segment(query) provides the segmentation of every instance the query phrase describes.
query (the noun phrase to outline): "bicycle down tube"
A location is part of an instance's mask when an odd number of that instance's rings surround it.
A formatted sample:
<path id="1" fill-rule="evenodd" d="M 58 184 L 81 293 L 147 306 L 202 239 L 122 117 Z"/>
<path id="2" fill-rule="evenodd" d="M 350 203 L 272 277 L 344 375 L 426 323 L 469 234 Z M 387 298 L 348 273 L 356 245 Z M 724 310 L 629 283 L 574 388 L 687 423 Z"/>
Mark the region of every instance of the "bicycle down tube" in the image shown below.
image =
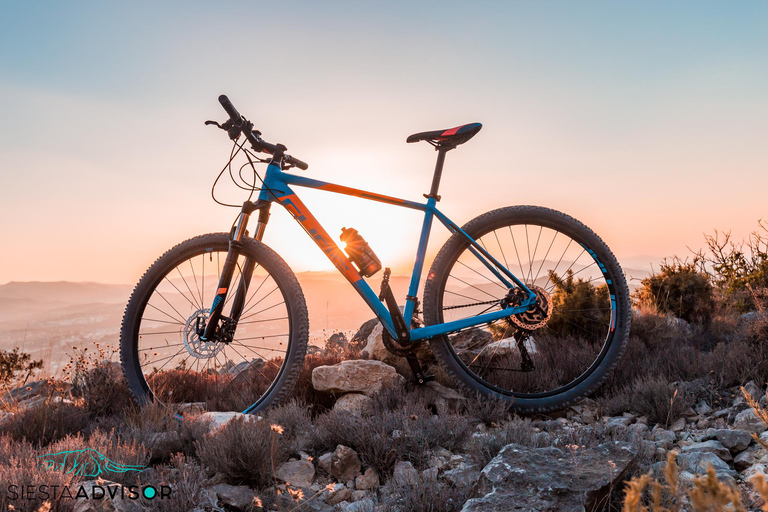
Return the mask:
<path id="1" fill-rule="evenodd" d="M 412 297 L 416 297 L 423 267 L 433 217 L 437 218 L 447 229 L 464 237 L 471 245 L 473 254 L 498 278 L 511 289 L 513 283 L 525 291 L 529 296 L 518 306 L 441 324 L 410 329 L 410 340 L 421 340 L 489 322 L 526 311 L 535 299 L 535 294 L 521 281 L 474 240 L 435 207 L 436 199 L 431 197 L 424 204 L 282 172 L 278 165 L 271 163 L 267 169 L 262 190 L 259 195 L 259 201 L 279 202 L 299 222 L 332 263 L 352 285 L 376 315 L 391 335 L 396 339 L 396 333 L 389 311 L 369 285 L 352 265 L 347 257 L 295 193 L 289 185 L 318 189 L 422 211 L 425 215 L 406 302 L 404 318 L 409 326 L 416 306 Z"/>

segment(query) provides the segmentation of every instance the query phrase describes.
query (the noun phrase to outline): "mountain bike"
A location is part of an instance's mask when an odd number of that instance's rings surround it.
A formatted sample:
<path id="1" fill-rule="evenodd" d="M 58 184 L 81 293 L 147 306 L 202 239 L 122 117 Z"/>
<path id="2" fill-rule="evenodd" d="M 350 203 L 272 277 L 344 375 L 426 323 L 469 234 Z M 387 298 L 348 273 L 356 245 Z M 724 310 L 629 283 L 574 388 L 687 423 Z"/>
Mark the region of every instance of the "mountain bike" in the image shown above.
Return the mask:
<path id="1" fill-rule="evenodd" d="M 233 180 L 232 161 L 240 153 L 248 159 L 239 172 L 241 188 L 251 191 L 230 231 L 198 236 L 178 244 L 156 260 L 135 287 L 124 314 L 120 343 L 123 372 L 138 403 L 158 400 L 164 404 L 203 402 L 210 408 L 255 413 L 290 396 L 303 365 L 309 337 L 308 311 L 299 281 L 282 258 L 262 242 L 273 202 L 284 207 L 362 298 L 382 324 L 382 340 L 388 350 L 407 359 L 417 383 L 433 379 L 415 352 L 427 342 L 440 368 L 464 392 L 508 401 L 519 413 L 541 413 L 565 408 L 595 390 L 618 363 L 630 330 L 630 304 L 627 284 L 619 263 L 605 243 L 584 224 L 556 210 L 535 206 L 510 206 L 489 211 L 459 227 L 436 207 L 446 153 L 473 138 L 483 126 L 479 123 L 410 135 L 406 142 L 427 141 L 438 153 L 430 191 L 418 202 L 334 184 L 288 172 L 292 168 L 307 170 L 307 164 L 287 153 L 286 145 L 268 143 L 222 94 L 218 99 L 230 118 L 222 124 L 206 121 L 226 131 L 234 144 L 227 167 Z M 380 271 L 383 265 L 363 236 L 352 228 L 342 230 L 343 251 L 305 205 L 293 187 L 312 188 L 423 212 L 423 221 L 408 291 L 402 303 L 397 301 L 389 284 L 391 269 L 384 269 L 378 294 L 366 280 Z M 421 280 L 430 232 L 435 219 L 452 233 Z M 258 215 L 252 236 L 247 229 L 252 215 Z M 251 183 L 241 175 L 249 167 L 254 175 Z M 258 163 L 268 164 L 263 176 L 255 169 Z M 417 299 L 423 281 L 423 300 Z"/>

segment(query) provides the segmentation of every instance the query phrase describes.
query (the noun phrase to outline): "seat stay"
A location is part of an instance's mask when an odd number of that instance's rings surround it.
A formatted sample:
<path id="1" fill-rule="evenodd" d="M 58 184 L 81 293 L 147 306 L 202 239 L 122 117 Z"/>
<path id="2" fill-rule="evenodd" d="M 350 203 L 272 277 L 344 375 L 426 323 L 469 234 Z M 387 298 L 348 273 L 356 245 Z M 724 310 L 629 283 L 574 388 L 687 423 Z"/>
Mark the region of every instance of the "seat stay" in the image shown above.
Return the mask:
<path id="1" fill-rule="evenodd" d="M 535 299 L 535 294 L 508 269 L 497 260 L 457 225 L 435 207 L 436 199 L 431 197 L 424 204 L 290 174 L 284 173 L 278 165 L 271 163 L 268 167 L 259 196 L 259 201 L 278 202 L 295 218 L 342 275 L 346 278 L 382 323 L 392 337 L 397 339 L 397 334 L 389 311 L 339 247 L 289 186 L 290 184 L 348 195 L 425 212 L 424 222 L 415 261 L 406 303 L 406 321 L 410 326 L 415 304 L 415 299 L 424 263 L 433 216 L 437 218 L 448 230 L 463 237 L 470 244 L 473 254 L 499 279 L 512 289 L 510 280 L 528 293 L 528 298 L 517 306 L 460 320 L 410 330 L 412 340 L 420 340 L 457 331 L 469 327 L 482 324 L 525 311 Z"/>

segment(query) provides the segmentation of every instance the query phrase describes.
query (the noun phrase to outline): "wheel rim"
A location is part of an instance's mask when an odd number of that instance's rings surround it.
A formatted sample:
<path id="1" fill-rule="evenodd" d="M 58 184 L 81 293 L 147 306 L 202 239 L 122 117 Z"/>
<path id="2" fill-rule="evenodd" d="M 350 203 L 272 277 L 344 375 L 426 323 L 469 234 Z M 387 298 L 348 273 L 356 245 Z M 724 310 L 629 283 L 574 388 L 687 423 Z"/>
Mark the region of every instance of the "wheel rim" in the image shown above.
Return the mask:
<path id="1" fill-rule="evenodd" d="M 155 279 L 147 298 L 140 307 L 141 314 L 134 331 L 134 362 L 139 373 L 141 386 L 149 396 L 165 405 L 203 401 L 207 410 L 251 410 L 267 397 L 283 372 L 287 355 L 291 347 L 291 324 L 287 302 L 280 286 L 265 268 L 257 263 L 251 277 L 240 320 L 230 343 L 202 341 L 197 333 L 199 319 L 207 320 L 228 249 L 224 244 L 200 249 L 170 264 L 171 269 Z M 229 317 L 237 285 L 242 279 L 246 255 L 241 255 L 238 259 L 223 312 Z"/>
<path id="2" fill-rule="evenodd" d="M 498 393 L 523 399 L 544 398 L 565 393 L 587 379 L 604 359 L 614 339 L 617 319 L 616 288 L 617 278 L 613 276 L 594 250 L 569 229 L 542 221 L 509 224 L 485 229 L 475 238 L 482 247 L 534 291 L 541 290 L 550 302 L 549 317 L 542 327 L 526 330 L 520 326 L 535 327 L 546 315 L 532 316 L 518 315 L 447 336 L 452 355 L 469 376 L 485 387 Z M 450 263 L 442 283 L 438 299 L 438 320 L 445 322 L 499 310 L 510 292 L 465 246 Z"/>

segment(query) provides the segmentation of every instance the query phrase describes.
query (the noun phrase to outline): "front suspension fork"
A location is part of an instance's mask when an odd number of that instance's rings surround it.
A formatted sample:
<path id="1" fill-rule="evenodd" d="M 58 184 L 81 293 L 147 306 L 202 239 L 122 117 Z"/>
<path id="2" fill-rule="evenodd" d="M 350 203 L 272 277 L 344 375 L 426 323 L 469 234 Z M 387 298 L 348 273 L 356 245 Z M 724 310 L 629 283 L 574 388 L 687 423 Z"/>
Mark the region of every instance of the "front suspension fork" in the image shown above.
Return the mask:
<path id="1" fill-rule="evenodd" d="M 254 202 L 246 201 L 243 206 L 235 226 L 230 235 L 229 249 L 211 308 L 210 316 L 203 332 L 200 336 L 201 341 L 215 340 L 221 317 L 237 262 L 242 250 L 243 241 L 247 234 L 247 225 L 253 211 L 259 210 L 259 217 L 254 235 L 255 239 L 261 241 L 269 218 L 271 202 L 261 201 Z M 232 301 L 229 319 L 232 321 L 229 327 L 233 331 L 243 311 L 248 289 L 256 262 L 250 258 L 246 258 L 240 271 L 240 279 Z"/>

